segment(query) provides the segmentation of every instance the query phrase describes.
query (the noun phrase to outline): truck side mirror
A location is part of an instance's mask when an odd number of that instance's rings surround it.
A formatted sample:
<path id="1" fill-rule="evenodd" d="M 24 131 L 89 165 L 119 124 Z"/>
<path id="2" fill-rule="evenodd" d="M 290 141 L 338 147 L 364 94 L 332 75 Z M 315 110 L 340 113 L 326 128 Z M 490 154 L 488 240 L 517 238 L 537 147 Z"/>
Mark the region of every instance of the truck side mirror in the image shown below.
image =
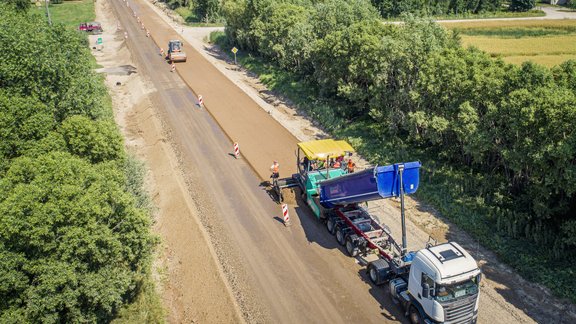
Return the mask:
<path id="1" fill-rule="evenodd" d="M 422 284 L 422 290 L 423 288 L 422 294 L 423 298 L 429 298 L 429 294 L 430 288 L 429 284 L 425 283 Z"/>

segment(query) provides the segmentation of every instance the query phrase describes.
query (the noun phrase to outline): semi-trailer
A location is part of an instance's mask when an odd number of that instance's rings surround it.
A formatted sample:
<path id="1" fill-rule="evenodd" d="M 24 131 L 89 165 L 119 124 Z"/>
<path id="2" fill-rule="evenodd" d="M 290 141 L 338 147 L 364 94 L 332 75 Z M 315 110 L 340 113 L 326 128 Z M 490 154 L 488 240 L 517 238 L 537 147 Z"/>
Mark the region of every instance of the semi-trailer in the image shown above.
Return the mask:
<path id="1" fill-rule="evenodd" d="M 366 269 L 371 282 L 379 286 L 387 283 L 389 292 L 402 308 L 411 323 L 476 323 L 478 314 L 479 286 L 481 271 L 472 256 L 458 244 L 454 242 L 439 244 L 427 243 L 423 249 L 416 251 L 407 251 L 407 243 L 404 210 L 404 195 L 416 192 L 419 184 L 420 162 L 398 163 L 391 165 L 372 167 L 359 172 L 350 173 L 344 168 L 331 167 L 331 161 L 352 153 L 353 149 L 347 142 L 329 139 L 299 143 L 296 156 L 298 173 L 289 178 L 275 182 L 278 192 L 283 188 L 299 186 L 303 199 L 320 221 L 325 222 L 328 232 L 336 237 L 337 242 L 344 246 L 349 256 L 367 259 L 371 254 L 375 260 L 368 261 Z M 394 238 L 388 226 L 382 224 L 361 205 L 367 202 L 391 197 L 400 197 L 401 207 L 402 241 L 400 245 Z"/>

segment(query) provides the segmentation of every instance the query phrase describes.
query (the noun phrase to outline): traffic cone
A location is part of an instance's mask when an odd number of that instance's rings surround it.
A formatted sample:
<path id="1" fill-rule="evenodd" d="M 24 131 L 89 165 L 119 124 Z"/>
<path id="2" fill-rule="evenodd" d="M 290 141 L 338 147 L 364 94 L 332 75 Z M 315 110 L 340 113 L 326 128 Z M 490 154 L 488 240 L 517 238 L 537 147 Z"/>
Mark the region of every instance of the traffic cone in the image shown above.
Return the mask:
<path id="1" fill-rule="evenodd" d="M 174 63 L 172 61 L 171 66 L 171 70 L 169 71 L 174 72 L 175 72 L 176 67 Z"/>

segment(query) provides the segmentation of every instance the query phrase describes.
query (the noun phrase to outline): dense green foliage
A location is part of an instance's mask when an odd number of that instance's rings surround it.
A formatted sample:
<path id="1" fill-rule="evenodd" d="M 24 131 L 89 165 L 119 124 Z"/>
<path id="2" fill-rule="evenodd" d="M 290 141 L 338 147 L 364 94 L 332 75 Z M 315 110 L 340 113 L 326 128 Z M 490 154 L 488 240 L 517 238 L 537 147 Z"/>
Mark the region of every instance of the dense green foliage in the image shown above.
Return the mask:
<path id="1" fill-rule="evenodd" d="M 513 11 L 524 12 L 531 10 L 535 5 L 535 0 L 511 0 L 510 7 L 509 5 L 509 10 Z"/>
<path id="2" fill-rule="evenodd" d="M 264 75 L 260 78 L 275 89 L 288 90 L 302 99 L 290 98 L 304 105 L 310 115 L 319 120 L 333 133 L 346 136 L 373 162 L 380 164 L 421 158 L 426 183 L 421 186 L 420 196 L 434 205 L 449 218 L 465 228 L 528 278 L 545 283 L 560 295 L 576 299 L 576 286 L 572 282 L 573 265 L 566 261 L 573 257 L 576 245 L 576 187 L 574 183 L 576 172 L 576 131 L 573 126 L 576 115 L 576 62 L 569 61 L 551 70 L 531 63 L 514 66 L 474 49 L 461 49 L 455 36 L 432 22 L 409 19 L 402 25 L 379 24 L 377 15 L 362 0 L 352 1 L 332 0 L 321 3 L 276 3 L 266 0 L 237 0 L 224 3 L 227 24 L 226 33 L 228 43 L 255 54 L 290 74 Z M 282 23 L 270 20 L 272 16 L 284 17 Z M 290 12 L 289 17 L 278 12 Z"/>
<path id="3" fill-rule="evenodd" d="M 102 80 L 92 70 L 94 64 L 83 35 L 57 24 L 50 28 L 41 16 L 28 14 L 9 5 L 0 4 L 0 89 L 0 260 L 0 323 L 59 322 L 109 322 L 121 307 L 138 293 L 147 270 L 154 240 L 149 231 L 150 221 L 145 202 L 134 185 L 141 185 L 141 181 L 126 171 L 134 163 L 125 156 L 121 137 L 112 120 L 109 102 Z"/>
<path id="4" fill-rule="evenodd" d="M 477 14 L 483 12 L 490 12 L 499 11 L 503 1 L 501 0 L 437 0 L 433 1 L 415 0 L 372 0 L 373 5 L 378 9 L 384 18 L 398 17 L 405 13 L 411 13 L 426 16 L 430 15 L 435 16 L 449 14 L 460 15 L 464 13 L 468 13 Z"/>
<path id="5" fill-rule="evenodd" d="M 182 8 L 186 10 L 175 10 L 182 15 L 184 13 L 183 17 L 187 23 L 193 23 L 199 22 L 208 23 L 213 23 L 221 21 L 220 9 L 221 5 L 221 0 L 160 0 L 163 2 L 172 10 Z"/>

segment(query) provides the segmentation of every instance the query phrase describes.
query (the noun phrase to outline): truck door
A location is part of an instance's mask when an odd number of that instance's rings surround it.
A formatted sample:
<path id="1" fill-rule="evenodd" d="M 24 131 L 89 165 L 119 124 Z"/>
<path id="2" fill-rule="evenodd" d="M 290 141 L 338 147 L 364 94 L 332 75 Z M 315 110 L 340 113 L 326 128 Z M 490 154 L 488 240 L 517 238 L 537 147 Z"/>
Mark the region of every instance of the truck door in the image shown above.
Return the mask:
<path id="1" fill-rule="evenodd" d="M 420 290 L 418 296 L 422 307 L 427 316 L 434 318 L 436 314 L 433 314 L 434 310 L 435 283 L 433 279 L 425 272 L 422 272 L 421 279 L 421 285 Z"/>

